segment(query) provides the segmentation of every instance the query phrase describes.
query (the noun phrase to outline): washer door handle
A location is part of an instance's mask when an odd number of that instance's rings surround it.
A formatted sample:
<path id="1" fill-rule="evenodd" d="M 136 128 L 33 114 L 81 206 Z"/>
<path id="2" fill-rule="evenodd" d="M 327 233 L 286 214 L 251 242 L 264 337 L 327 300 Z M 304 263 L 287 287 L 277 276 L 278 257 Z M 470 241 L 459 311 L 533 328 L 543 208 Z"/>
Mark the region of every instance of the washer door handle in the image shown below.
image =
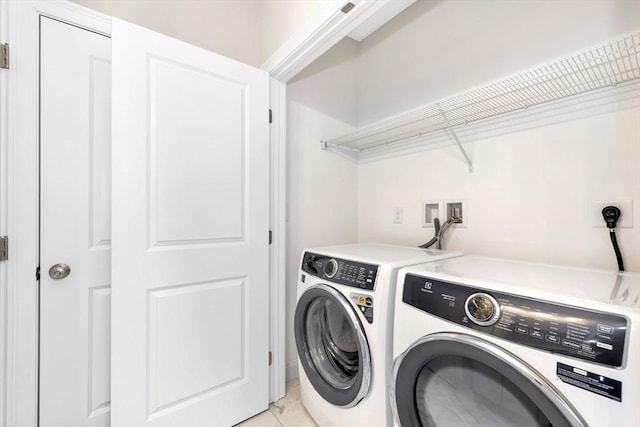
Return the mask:
<path id="1" fill-rule="evenodd" d="M 59 263 L 50 267 L 49 271 L 49 275 L 52 279 L 56 280 L 60 280 L 65 278 L 69 275 L 71 270 L 69 266 L 65 264 L 61 263 Z"/>

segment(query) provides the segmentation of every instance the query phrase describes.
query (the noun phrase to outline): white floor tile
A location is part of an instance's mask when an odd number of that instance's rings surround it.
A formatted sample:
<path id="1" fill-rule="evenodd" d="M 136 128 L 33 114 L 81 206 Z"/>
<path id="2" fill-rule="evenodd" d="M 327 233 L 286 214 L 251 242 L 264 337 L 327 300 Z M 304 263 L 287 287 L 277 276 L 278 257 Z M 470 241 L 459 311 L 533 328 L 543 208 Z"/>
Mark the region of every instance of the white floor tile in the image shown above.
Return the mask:
<path id="1" fill-rule="evenodd" d="M 267 410 L 247 420 L 236 425 L 235 427 L 282 427 L 282 425 L 274 415 L 268 410 Z"/>
<path id="2" fill-rule="evenodd" d="M 300 385 L 298 379 L 294 379 L 287 384 L 287 392 L 284 398 L 270 405 L 269 410 L 261 413 L 250 419 L 236 425 L 236 427 L 318 427 L 314 421 L 303 406 L 300 395 Z"/>

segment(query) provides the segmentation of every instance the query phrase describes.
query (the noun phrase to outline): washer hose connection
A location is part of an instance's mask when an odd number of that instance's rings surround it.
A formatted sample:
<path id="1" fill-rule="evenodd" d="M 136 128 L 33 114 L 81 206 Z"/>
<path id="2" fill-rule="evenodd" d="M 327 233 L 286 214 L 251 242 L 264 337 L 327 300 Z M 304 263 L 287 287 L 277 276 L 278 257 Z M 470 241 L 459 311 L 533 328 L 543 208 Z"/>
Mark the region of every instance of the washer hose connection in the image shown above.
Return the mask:
<path id="1" fill-rule="evenodd" d="M 436 249 L 442 249 L 442 241 L 446 232 L 453 224 L 462 222 L 462 218 L 461 218 L 457 216 L 452 216 L 446 221 L 445 222 L 440 229 L 437 235 L 437 240 Z"/>
<path id="2" fill-rule="evenodd" d="M 435 244 L 436 244 L 436 249 L 442 249 L 442 240 L 446 232 L 453 224 L 462 222 L 462 218 L 458 216 L 452 216 L 440 227 L 440 222 L 438 218 L 434 218 L 433 223 L 434 221 L 435 234 L 433 238 L 429 241 L 418 247 L 422 248 L 428 248 Z"/>
<path id="3" fill-rule="evenodd" d="M 422 248 L 428 248 L 434 244 L 438 241 L 438 236 L 440 229 L 440 222 L 438 218 L 434 218 L 433 222 L 434 224 L 435 231 L 434 232 L 434 237 L 429 241 L 418 247 Z"/>

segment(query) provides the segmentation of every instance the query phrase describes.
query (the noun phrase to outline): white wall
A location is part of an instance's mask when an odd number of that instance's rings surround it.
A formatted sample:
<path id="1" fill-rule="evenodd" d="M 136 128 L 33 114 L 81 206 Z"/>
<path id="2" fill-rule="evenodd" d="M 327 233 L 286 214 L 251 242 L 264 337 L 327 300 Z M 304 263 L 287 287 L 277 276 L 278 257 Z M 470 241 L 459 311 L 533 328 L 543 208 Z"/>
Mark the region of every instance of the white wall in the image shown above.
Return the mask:
<path id="1" fill-rule="evenodd" d="M 640 125 L 640 107 L 473 142 L 473 173 L 469 173 L 457 147 L 453 146 L 361 165 L 358 170 L 358 240 L 363 241 L 382 241 L 415 246 L 425 242 L 433 236 L 433 228 L 421 228 L 421 200 L 463 199 L 467 200 L 466 228 L 449 229 L 444 247 L 466 253 L 599 268 L 618 269 L 607 229 L 592 227 L 593 202 L 603 200 L 634 200 L 633 228 L 618 229 L 618 238 L 628 270 L 640 271 Z M 404 207 L 404 224 L 392 224 L 393 207 Z"/>
<path id="2" fill-rule="evenodd" d="M 358 120 L 361 125 L 423 105 L 526 69 L 640 28 L 640 1 L 608 0 L 572 1 L 484 0 L 480 1 L 452 0 L 442 1 L 420 0 L 362 42 L 359 48 Z"/>
<path id="3" fill-rule="evenodd" d="M 318 246 L 353 243 L 357 240 L 357 187 L 356 181 L 357 169 L 355 163 L 320 149 L 320 141 L 351 130 L 356 120 L 355 111 L 355 96 L 356 78 L 354 61 L 356 45 L 352 40 L 344 40 L 298 75 L 287 87 L 287 320 L 287 362 L 295 361 L 297 357 L 293 335 L 293 319 L 296 301 L 296 290 L 301 252 L 304 248 Z"/>
<path id="4" fill-rule="evenodd" d="M 360 165 L 358 176 L 358 237 L 361 242 L 377 240 L 415 245 L 430 239 L 434 229 L 423 229 L 420 224 L 421 200 L 462 198 L 468 202 L 468 228 L 451 230 L 448 248 L 470 253 L 597 267 L 617 268 L 607 230 L 591 227 L 594 201 L 634 199 L 636 205 L 633 229 L 620 229 L 618 233 L 628 268 L 640 271 L 640 167 L 640 123 L 638 109 L 602 114 L 585 107 L 582 118 L 540 127 L 475 142 L 466 148 L 472 151 L 474 172 L 469 174 L 456 146 Z M 640 2 L 618 1 L 558 2 L 493 1 L 471 2 L 454 0 L 442 2 L 419 2 L 359 45 L 358 123 L 362 124 L 424 104 L 619 36 L 640 28 Z M 392 224 L 393 207 L 404 207 L 405 221 L 401 226 Z"/>
<path id="5" fill-rule="evenodd" d="M 296 31 L 323 0 L 136 0 L 70 0 L 76 3 L 170 36 L 245 63 L 258 67 L 285 41 Z"/>

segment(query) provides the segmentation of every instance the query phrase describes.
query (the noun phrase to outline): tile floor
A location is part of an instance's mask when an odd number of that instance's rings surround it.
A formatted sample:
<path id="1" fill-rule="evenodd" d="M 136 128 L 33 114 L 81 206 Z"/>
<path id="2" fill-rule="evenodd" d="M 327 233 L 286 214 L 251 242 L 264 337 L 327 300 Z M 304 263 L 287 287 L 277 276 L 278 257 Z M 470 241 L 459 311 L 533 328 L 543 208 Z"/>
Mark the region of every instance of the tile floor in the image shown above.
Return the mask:
<path id="1" fill-rule="evenodd" d="M 285 397 L 269 406 L 269 409 L 235 426 L 236 427 L 317 427 L 317 425 L 305 409 L 301 401 L 300 394 L 300 384 L 298 379 L 294 379 L 287 383 L 287 391 Z"/>

